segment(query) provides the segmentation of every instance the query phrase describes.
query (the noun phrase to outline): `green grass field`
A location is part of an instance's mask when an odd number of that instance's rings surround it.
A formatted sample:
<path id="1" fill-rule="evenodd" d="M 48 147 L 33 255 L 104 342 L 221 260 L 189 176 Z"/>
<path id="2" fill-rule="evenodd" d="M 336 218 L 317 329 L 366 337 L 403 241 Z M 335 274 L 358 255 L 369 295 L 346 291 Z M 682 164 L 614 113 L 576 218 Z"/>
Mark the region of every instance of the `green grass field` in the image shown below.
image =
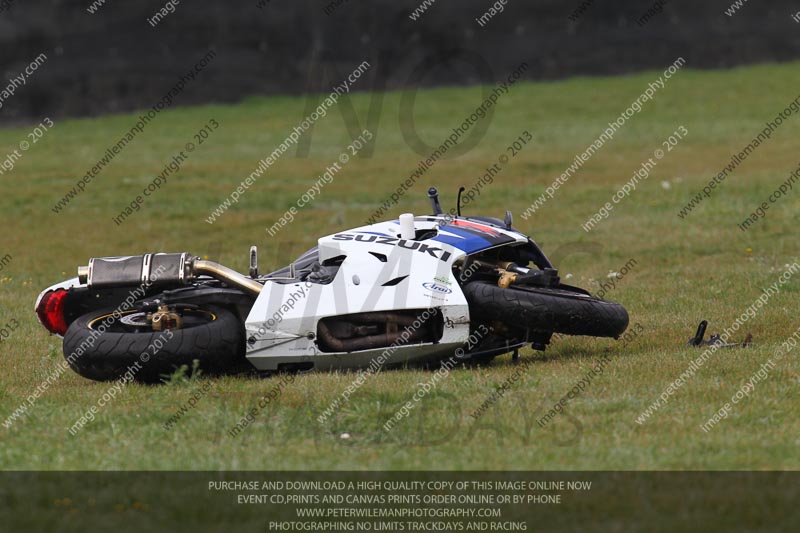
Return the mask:
<path id="1" fill-rule="evenodd" d="M 436 184 L 448 209 L 459 185 L 471 186 L 525 129 L 535 138 L 466 209 L 467 214 L 516 215 L 515 225 L 535 238 L 569 282 L 596 292 L 610 273 L 634 259 L 637 265 L 604 297 L 623 303 L 642 332 L 626 345 L 607 339 L 562 338 L 542 353 L 524 349 L 521 360 L 531 362 L 516 385 L 476 422 L 469 416 L 517 368 L 506 355 L 487 367 L 457 369 L 388 436 L 381 427 L 431 374 L 420 370 L 387 371 L 371 378 L 328 424 L 320 425 L 316 417 L 355 377 L 351 374 L 301 374 L 239 437 L 227 432 L 277 381 L 243 377 L 175 382 L 162 386 L 131 385 L 76 437 L 67 430 L 109 387 L 66 372 L 11 428 L 1 427 L 0 469 L 521 469 L 795 469 L 800 467 L 799 372 L 795 351 L 788 355 L 708 434 L 699 428 L 797 331 L 800 278 L 790 280 L 735 336 L 753 333 L 754 347 L 719 351 L 642 426 L 633 421 L 701 353 L 684 345 L 701 318 L 712 322 L 708 332 L 726 329 L 800 254 L 797 235 L 799 196 L 791 191 L 746 233 L 736 226 L 796 169 L 800 118 L 791 117 L 684 221 L 675 214 L 798 93 L 800 63 L 707 72 L 682 70 L 531 218 L 522 221 L 520 214 L 660 73 L 652 72 L 617 78 L 579 78 L 556 82 L 516 84 L 500 101 L 483 140 L 458 159 L 439 161 L 389 214 L 429 212 L 426 187 Z M 166 110 L 59 215 L 50 209 L 135 121 L 138 114 L 60 121 L 2 177 L 0 256 L 11 255 L 0 273 L 0 325 L 16 319 L 21 325 L 0 343 L 0 416 L 4 421 L 62 359 L 60 338 L 49 336 L 34 318 L 33 303 L 40 289 L 70 276 L 91 257 L 185 250 L 245 271 L 250 244 L 261 249 L 262 271 L 282 266 L 325 234 L 362 224 L 415 168 L 420 157 L 404 143 L 399 123 L 401 92 L 386 93 L 373 157 L 352 160 L 294 222 L 271 239 L 265 232 L 335 160 L 350 140 L 337 108 L 315 126 L 308 158 L 286 154 L 213 226 L 204 219 L 304 117 L 304 98 L 251 98 L 241 103 Z M 417 132 L 431 145 L 440 144 L 480 100 L 480 87 L 420 90 L 414 115 Z M 172 179 L 118 228 L 112 221 L 212 117 L 221 125 Z M 690 132 L 593 232 L 580 228 L 681 125 Z M 545 428 L 534 420 L 585 376 L 603 355 L 609 358 L 604 371 Z M 24 141 L 32 126 L 0 130 L 0 159 Z M 190 397 L 195 388 L 210 384 L 210 391 L 168 431 L 162 426 Z M 361 93 L 350 96 L 363 125 L 372 95 Z"/>

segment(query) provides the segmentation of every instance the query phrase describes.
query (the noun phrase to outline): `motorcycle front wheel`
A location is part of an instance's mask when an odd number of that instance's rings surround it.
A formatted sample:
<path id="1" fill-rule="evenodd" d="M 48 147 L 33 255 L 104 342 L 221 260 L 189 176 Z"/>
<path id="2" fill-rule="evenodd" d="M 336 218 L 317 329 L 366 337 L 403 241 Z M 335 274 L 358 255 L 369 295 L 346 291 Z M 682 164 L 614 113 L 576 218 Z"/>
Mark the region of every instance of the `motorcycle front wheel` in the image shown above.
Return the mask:
<path id="1" fill-rule="evenodd" d="M 468 302 L 471 316 L 486 321 L 498 321 L 514 329 L 563 334 L 618 338 L 627 328 L 629 321 L 628 313 L 622 305 L 585 294 L 562 289 L 525 286 L 513 286 L 503 289 L 493 282 L 475 281 L 464 286 L 463 291 Z"/>

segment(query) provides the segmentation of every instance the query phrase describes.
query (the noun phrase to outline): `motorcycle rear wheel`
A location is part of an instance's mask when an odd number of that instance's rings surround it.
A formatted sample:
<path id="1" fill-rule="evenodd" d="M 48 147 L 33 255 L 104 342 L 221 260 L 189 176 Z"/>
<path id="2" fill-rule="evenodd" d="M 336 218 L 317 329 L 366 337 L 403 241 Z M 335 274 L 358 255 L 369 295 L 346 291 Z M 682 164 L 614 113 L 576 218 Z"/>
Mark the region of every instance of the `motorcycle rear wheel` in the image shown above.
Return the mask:
<path id="1" fill-rule="evenodd" d="M 144 317 L 145 313 L 135 310 L 126 311 L 114 316 L 114 310 L 95 310 L 76 319 L 69 327 L 64 337 L 63 346 L 64 355 L 71 368 L 83 377 L 98 381 L 116 380 L 128 374 L 138 382 L 159 382 L 185 364 L 191 369 L 195 359 L 205 374 L 217 374 L 243 370 L 249 366 L 245 358 L 245 335 L 243 325 L 233 313 L 220 307 L 208 305 L 185 313 L 182 328 L 154 332 Z"/>

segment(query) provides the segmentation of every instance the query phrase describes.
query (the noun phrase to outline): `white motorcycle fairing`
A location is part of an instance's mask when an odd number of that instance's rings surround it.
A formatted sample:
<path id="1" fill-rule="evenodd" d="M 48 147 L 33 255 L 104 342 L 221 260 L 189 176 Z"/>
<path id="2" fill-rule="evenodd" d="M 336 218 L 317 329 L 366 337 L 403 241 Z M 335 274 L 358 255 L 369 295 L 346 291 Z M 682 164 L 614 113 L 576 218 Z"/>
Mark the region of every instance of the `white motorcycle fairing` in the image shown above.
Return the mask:
<path id="1" fill-rule="evenodd" d="M 308 281 L 296 282 L 268 278 L 246 320 L 247 358 L 258 370 L 277 371 L 283 364 L 325 370 L 339 368 L 363 368 L 382 353 L 386 364 L 412 363 L 446 357 L 465 344 L 470 334 L 470 319 L 467 301 L 453 273 L 453 264 L 469 254 L 506 244 L 527 242 L 527 237 L 517 232 L 464 220 L 449 220 L 443 216 L 415 217 L 415 230 L 421 240 L 401 239 L 399 221 L 383 222 L 323 237 L 318 240 L 319 263 L 323 264 L 344 257 L 332 282 L 325 284 Z M 317 341 L 319 321 L 327 317 L 369 312 L 413 310 L 419 315 L 430 308 L 441 312 L 444 326 L 439 342 L 396 342 L 388 347 L 345 352 L 322 352 Z"/>

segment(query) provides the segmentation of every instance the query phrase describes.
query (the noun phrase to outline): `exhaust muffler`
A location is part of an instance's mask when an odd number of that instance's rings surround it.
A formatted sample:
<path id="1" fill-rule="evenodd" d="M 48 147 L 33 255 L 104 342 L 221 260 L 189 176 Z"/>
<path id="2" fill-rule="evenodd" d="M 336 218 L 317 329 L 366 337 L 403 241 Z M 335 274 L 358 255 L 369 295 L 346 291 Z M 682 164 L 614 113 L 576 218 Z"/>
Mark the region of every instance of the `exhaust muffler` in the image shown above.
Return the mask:
<path id="1" fill-rule="evenodd" d="M 206 275 L 241 289 L 250 294 L 258 295 L 264 286 L 257 281 L 231 269 L 215 262 L 202 260 L 187 253 L 157 253 L 134 256 L 95 258 L 90 259 L 89 264 L 78 268 L 79 282 L 94 288 L 101 288 L 143 285 L 147 286 L 162 285 L 187 285 L 196 280 L 199 276 Z"/>

